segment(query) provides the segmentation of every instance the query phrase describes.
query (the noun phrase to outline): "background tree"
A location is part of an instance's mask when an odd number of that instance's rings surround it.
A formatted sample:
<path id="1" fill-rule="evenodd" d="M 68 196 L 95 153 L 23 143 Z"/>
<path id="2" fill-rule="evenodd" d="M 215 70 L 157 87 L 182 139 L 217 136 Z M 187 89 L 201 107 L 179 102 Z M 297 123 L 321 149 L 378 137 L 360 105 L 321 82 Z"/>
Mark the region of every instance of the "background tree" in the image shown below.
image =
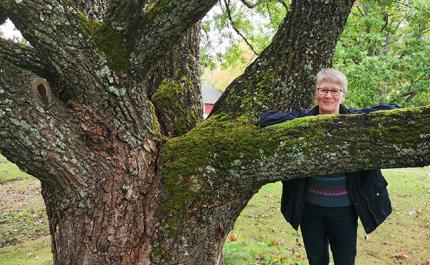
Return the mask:
<path id="1" fill-rule="evenodd" d="M 349 95 L 346 104 L 352 107 L 362 107 L 385 103 L 397 103 L 403 106 L 422 106 L 429 103 L 430 72 L 429 65 L 426 61 L 430 51 L 430 3 L 426 1 L 385 1 L 361 0 L 354 3 L 344 30 L 337 45 L 333 61 L 333 66 L 345 72 L 350 82 L 349 87 Z M 258 54 L 269 44 L 271 39 L 288 7 L 283 1 L 259 1 L 257 6 L 251 9 L 239 1 L 234 3 L 224 2 L 219 4 L 220 8 L 215 9 L 204 20 L 203 24 L 206 31 L 217 38 L 203 38 L 203 54 L 202 61 L 206 67 L 227 69 L 236 77 L 255 59 L 255 55 L 251 48 L 244 44 L 249 43 Z M 221 89 L 227 87 L 222 80 L 214 79 L 206 72 L 205 78 L 213 85 Z M 221 7 L 229 4 L 231 16 L 227 16 L 226 8 Z M 227 47 L 225 52 L 215 47 Z M 232 24 L 240 34 L 230 28 Z M 248 42 L 244 42 L 242 37 L 246 38 Z"/>
<path id="2" fill-rule="evenodd" d="M 354 1 L 293 1 L 286 16 L 271 42 L 241 76 L 232 83 L 217 104 L 214 114 L 209 120 L 199 123 L 202 116 L 198 83 L 198 22 L 216 2 L 212 1 L 60 1 L 42 0 L 25 1 L 5 0 L 0 3 L 1 19 L 9 17 L 32 46 L 27 46 L 2 40 L 0 44 L 0 149 L 3 155 L 40 180 L 49 220 L 55 264 L 222 264 L 222 246 L 238 215 L 255 192 L 266 183 L 288 178 L 379 167 L 421 166 L 430 164 L 430 107 L 353 116 L 317 117 L 260 129 L 255 126 L 256 116 L 268 108 L 295 109 L 312 105 L 313 80 L 316 72 L 330 64 L 336 43 Z M 338 163 L 320 163 L 329 160 Z"/>

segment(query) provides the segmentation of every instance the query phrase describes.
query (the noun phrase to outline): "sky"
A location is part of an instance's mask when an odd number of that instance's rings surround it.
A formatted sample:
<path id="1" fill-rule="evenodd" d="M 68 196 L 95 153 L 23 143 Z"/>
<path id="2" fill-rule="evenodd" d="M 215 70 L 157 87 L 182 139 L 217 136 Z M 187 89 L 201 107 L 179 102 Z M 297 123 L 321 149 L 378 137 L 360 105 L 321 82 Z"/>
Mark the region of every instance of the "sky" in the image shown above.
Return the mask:
<path id="1" fill-rule="evenodd" d="M 4 24 L 0 25 L 0 31 L 3 32 L 3 38 L 10 39 L 18 38 L 18 39 L 22 38 L 22 37 L 21 33 L 17 30 L 16 29 L 12 22 L 8 19 Z"/>

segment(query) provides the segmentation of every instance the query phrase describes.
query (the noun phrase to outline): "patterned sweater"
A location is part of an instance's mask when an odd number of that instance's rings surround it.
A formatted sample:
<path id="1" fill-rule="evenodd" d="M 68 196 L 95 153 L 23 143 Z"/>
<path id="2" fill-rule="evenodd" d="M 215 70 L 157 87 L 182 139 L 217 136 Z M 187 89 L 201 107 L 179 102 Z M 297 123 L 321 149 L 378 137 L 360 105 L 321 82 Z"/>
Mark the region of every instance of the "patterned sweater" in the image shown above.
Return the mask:
<path id="1" fill-rule="evenodd" d="M 346 176 L 342 174 L 332 174 L 330 175 L 310 177 L 307 184 L 306 195 L 306 201 L 312 204 L 327 207 L 341 207 L 350 206 L 351 202 L 350 197 L 346 188 Z"/>

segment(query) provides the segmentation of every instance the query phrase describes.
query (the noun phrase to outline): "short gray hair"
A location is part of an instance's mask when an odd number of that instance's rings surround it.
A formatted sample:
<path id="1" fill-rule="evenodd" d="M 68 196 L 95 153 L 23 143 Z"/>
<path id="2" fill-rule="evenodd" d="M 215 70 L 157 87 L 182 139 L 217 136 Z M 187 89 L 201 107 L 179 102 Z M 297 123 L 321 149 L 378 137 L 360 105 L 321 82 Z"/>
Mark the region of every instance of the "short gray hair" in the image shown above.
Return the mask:
<path id="1" fill-rule="evenodd" d="M 316 76 L 316 89 L 318 89 L 321 83 L 325 81 L 329 81 L 334 82 L 340 85 L 340 86 L 343 91 L 344 95 L 346 95 L 347 90 L 348 86 L 348 82 L 346 76 L 341 72 L 337 70 L 329 68 L 324 69 L 320 70 Z"/>

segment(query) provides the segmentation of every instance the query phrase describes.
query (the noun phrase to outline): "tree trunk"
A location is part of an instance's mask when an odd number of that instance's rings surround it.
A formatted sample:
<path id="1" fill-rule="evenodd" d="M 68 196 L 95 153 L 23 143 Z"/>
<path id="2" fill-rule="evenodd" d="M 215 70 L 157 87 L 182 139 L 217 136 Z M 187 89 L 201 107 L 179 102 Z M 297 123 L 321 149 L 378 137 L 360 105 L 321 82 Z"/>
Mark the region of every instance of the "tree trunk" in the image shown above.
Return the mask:
<path id="1" fill-rule="evenodd" d="M 222 264 L 222 247 L 226 237 L 243 208 L 263 184 L 284 179 L 381 167 L 430 165 L 430 149 L 429 107 L 346 117 L 332 116 L 310 118 L 262 129 L 255 126 L 256 116 L 269 108 L 294 109 L 309 105 L 312 99 L 314 74 L 322 67 L 328 66 L 337 40 L 354 1 L 328 0 L 292 1 L 291 10 L 271 44 L 243 75 L 233 82 L 217 105 L 215 115 L 202 123 L 198 71 L 198 26 L 194 26 L 214 4 L 216 0 L 140 1 L 102 0 L 84 1 L 62 1 L 40 0 L 25 1 L 1 0 L 0 5 L 0 22 L 9 16 L 32 46 L 28 46 L 0 40 L 0 152 L 22 169 L 40 179 L 49 220 L 55 264 L 171 264 Z M 314 158 L 336 159 L 337 165 L 329 165 Z"/>

